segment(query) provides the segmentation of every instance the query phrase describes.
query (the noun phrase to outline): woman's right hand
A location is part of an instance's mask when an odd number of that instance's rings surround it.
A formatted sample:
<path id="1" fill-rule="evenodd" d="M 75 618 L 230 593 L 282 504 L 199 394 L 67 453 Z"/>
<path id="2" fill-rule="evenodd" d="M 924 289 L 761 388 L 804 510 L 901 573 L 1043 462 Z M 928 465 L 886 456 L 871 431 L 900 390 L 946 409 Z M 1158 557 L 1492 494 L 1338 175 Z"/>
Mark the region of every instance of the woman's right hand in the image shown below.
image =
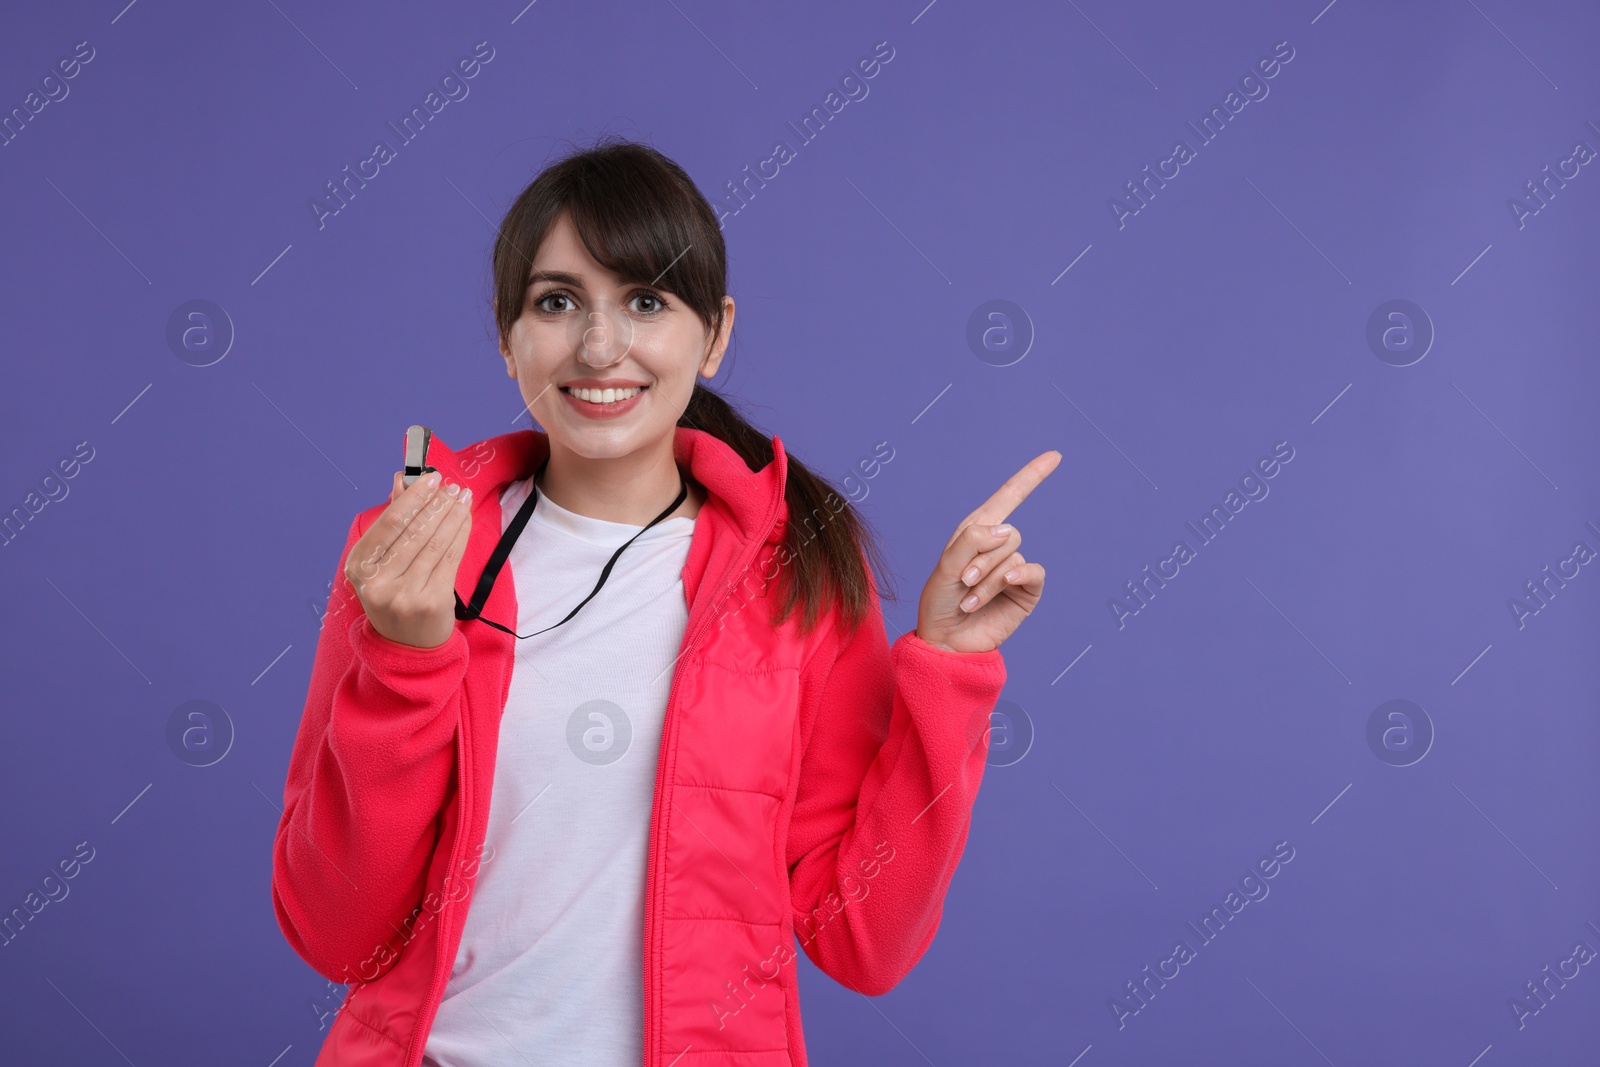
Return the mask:
<path id="1" fill-rule="evenodd" d="M 402 472 L 395 472 L 389 504 L 349 552 L 344 570 L 376 632 L 393 641 L 422 648 L 437 648 L 449 639 L 455 627 L 455 581 L 471 533 L 470 490 L 442 483 L 442 475 L 434 471 L 405 488 Z"/>

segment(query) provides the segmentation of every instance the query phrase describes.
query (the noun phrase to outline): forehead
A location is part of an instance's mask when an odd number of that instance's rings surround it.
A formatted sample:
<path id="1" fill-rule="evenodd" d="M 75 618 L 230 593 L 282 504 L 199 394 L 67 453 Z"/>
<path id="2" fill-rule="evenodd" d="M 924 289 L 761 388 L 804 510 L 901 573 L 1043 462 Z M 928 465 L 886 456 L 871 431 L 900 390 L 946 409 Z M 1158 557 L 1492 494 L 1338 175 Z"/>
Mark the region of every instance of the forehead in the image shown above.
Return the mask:
<path id="1" fill-rule="evenodd" d="M 533 257 L 534 269 L 553 268 L 592 274 L 604 274 L 604 268 L 591 256 L 567 215 L 563 213 L 550 227 L 543 237 Z"/>
<path id="2" fill-rule="evenodd" d="M 598 288 L 625 285 L 627 280 L 618 277 L 595 260 L 581 239 L 568 214 L 563 212 L 551 226 L 545 235 L 530 266 L 528 282 L 530 286 L 543 282 L 556 281 L 572 285 Z"/>

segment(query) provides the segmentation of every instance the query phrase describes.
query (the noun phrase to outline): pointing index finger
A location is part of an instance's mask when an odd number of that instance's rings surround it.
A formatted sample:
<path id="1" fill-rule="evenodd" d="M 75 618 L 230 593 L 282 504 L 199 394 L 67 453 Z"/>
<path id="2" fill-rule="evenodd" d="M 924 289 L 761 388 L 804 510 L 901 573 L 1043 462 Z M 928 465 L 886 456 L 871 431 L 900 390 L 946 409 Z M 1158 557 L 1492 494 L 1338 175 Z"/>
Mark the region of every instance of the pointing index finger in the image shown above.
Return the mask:
<path id="1" fill-rule="evenodd" d="M 1060 463 L 1062 455 L 1059 451 L 1051 450 L 1036 457 L 1008 479 L 996 492 L 968 517 L 963 526 L 973 523 L 992 525 L 1002 523 Z"/>

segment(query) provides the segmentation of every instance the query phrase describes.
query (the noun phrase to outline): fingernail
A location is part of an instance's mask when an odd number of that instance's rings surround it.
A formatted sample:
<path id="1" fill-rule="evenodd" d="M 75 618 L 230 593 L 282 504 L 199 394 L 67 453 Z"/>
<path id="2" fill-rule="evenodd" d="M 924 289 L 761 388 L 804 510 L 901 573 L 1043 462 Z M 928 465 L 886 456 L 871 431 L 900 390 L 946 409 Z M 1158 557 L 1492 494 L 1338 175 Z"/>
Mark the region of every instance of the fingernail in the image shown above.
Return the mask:
<path id="1" fill-rule="evenodd" d="M 974 564 L 963 574 L 962 579 L 964 583 L 969 586 L 973 585 L 980 577 L 980 569 Z"/>
<path id="2" fill-rule="evenodd" d="M 451 483 L 447 486 L 445 491 L 448 496 L 453 497 L 457 496 L 460 493 L 461 489 L 460 485 L 456 483 Z"/>
<path id="3" fill-rule="evenodd" d="M 1019 572 L 1015 570 L 1007 571 L 1004 577 L 1006 581 L 1011 582 L 1017 580 Z"/>
<path id="4" fill-rule="evenodd" d="M 441 478 L 441 473 L 438 471 L 433 471 L 426 475 L 426 483 L 429 488 L 437 487 Z"/>
<path id="5" fill-rule="evenodd" d="M 1001 524 L 993 527 L 992 532 L 994 536 L 999 537 L 1008 536 L 1012 529 L 1011 525 Z"/>
<path id="6" fill-rule="evenodd" d="M 971 612 L 976 608 L 978 601 L 976 594 L 972 594 L 963 600 L 960 605 L 963 611 Z"/>
<path id="7" fill-rule="evenodd" d="M 469 488 L 462 493 L 461 498 L 461 503 L 470 505 L 473 495 L 473 491 Z"/>

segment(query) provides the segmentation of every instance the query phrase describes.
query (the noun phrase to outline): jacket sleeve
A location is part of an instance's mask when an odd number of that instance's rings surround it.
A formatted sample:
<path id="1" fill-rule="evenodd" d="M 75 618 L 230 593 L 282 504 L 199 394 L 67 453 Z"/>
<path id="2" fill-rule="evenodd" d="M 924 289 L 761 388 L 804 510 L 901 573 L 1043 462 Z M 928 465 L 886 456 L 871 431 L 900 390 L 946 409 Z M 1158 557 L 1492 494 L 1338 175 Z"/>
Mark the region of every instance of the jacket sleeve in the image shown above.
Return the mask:
<path id="1" fill-rule="evenodd" d="M 853 634 L 825 643 L 803 670 L 800 699 L 804 742 L 796 798 L 786 842 L 795 932 L 804 951 L 819 968 L 846 987 L 875 997 L 892 989 L 924 955 L 940 922 L 944 895 L 963 850 L 986 759 L 989 718 L 1006 680 L 1001 652 L 956 653 L 930 646 L 911 631 L 888 646 L 874 581 L 869 613 Z"/>
<path id="2" fill-rule="evenodd" d="M 307 697 L 291 756 L 273 854 L 272 895 L 278 924 L 295 952 L 322 976 L 344 984 L 373 980 L 399 958 L 388 946 L 403 939 L 402 924 L 421 903 L 426 874 L 438 835 L 437 819 L 452 781 L 461 687 L 468 661 L 468 643 L 458 628 L 442 646 L 426 650 L 388 640 L 374 629 L 344 572 L 345 560 L 364 530 L 360 514 L 350 526 L 319 635 Z"/>

